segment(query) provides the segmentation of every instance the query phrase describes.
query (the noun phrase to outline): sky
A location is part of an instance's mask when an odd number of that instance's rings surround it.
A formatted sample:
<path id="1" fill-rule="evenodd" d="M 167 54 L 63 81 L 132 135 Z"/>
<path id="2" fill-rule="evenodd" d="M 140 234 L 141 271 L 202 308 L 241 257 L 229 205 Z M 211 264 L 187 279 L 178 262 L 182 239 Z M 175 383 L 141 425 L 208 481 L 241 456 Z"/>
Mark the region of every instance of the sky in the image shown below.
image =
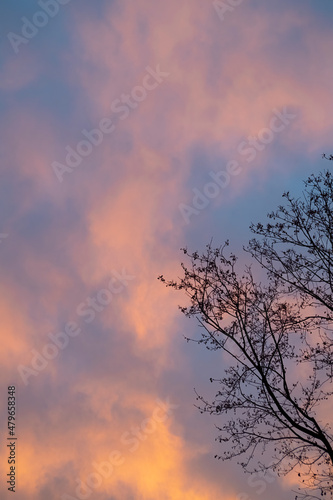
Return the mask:
<path id="1" fill-rule="evenodd" d="M 282 191 L 301 192 L 303 180 L 326 167 L 321 153 L 332 153 L 332 31 L 333 5 L 331 1 L 243 0 L 210 1 L 102 0 L 3 0 L 0 9 L 0 129 L 1 151 L 0 215 L 1 421 L 1 498 L 13 498 L 5 483 L 8 472 L 7 386 L 16 387 L 16 500 L 57 500 L 251 500 L 258 499 L 285 500 L 293 497 L 294 478 L 249 478 L 235 462 L 223 463 L 213 458 L 223 446 L 215 441 L 218 419 L 197 411 L 194 389 L 209 397 L 214 393 L 208 378 L 223 375 L 223 356 L 183 339 L 198 334 L 197 322 L 184 318 L 177 307 L 186 303 L 184 295 L 164 287 L 156 278 L 161 274 L 171 280 L 181 275 L 182 247 L 202 251 L 212 238 L 217 247 L 227 239 L 238 254 L 251 236 L 248 225 L 261 220 L 281 202 Z"/>

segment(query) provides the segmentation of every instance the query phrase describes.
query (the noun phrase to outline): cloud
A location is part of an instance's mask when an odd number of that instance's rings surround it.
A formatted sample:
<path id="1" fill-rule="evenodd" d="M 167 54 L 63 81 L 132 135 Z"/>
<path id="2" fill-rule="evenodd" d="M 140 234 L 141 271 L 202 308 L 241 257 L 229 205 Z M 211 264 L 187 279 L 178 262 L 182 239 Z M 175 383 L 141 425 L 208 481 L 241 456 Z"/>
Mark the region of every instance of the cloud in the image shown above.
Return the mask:
<path id="1" fill-rule="evenodd" d="M 219 499 L 222 491 L 232 500 L 238 492 L 236 464 L 223 467 L 212 460 L 214 443 L 211 420 L 201 420 L 193 406 L 192 387 L 202 383 L 202 370 L 221 369 L 202 354 L 194 354 L 179 340 L 185 328 L 176 306 L 183 299 L 165 289 L 156 279 L 162 273 L 171 278 L 179 275 L 180 246 L 204 245 L 207 233 L 223 238 L 228 227 L 241 238 L 242 216 L 266 212 L 267 188 L 282 182 L 280 176 L 290 179 L 302 167 L 289 163 L 276 168 L 276 152 L 288 156 L 314 155 L 327 145 L 332 133 L 332 117 L 327 104 L 331 94 L 330 37 L 312 11 L 297 12 L 287 1 L 266 8 L 244 2 L 221 23 L 212 5 L 193 0 L 159 3 L 152 0 L 126 2 L 100 2 L 94 16 L 89 9 L 71 7 L 63 12 L 68 46 L 64 47 L 46 31 L 26 48 L 26 59 L 8 57 L 2 69 L 1 91 L 11 102 L 11 111 L 5 105 L 2 129 L 4 178 L 1 188 L 1 231 L 11 235 L 0 246 L 0 260 L 3 272 L 1 313 L 3 340 L 1 376 L 10 383 L 15 379 L 19 387 L 18 409 L 20 418 L 20 486 L 23 498 L 59 498 L 64 492 L 74 496 L 77 476 L 83 481 L 92 472 L 92 463 L 106 460 L 112 451 L 120 447 L 127 460 L 93 493 L 103 498 Z M 81 319 L 82 332 L 25 388 L 18 377 L 17 364 L 31 362 L 31 349 L 41 350 L 48 340 L 48 334 L 59 332 L 68 321 L 78 320 L 77 306 L 106 287 L 113 270 L 125 270 L 136 277 L 89 325 Z M 103 118 L 114 116 L 111 103 L 141 85 L 149 67 L 158 67 L 170 75 L 127 115 L 126 120 L 115 119 L 116 129 L 59 184 L 50 165 L 64 156 L 67 144 L 74 149 L 82 138 L 81 130 L 96 128 Z M 242 171 L 186 229 L 178 207 L 193 197 L 192 188 L 204 186 L 212 170 L 218 172 L 232 159 L 242 162 Z M 298 117 L 249 164 L 237 151 L 239 144 L 269 125 L 274 110 L 286 107 Z M 121 441 L 120 436 L 152 415 L 158 398 L 169 397 L 181 406 L 131 453 Z M 260 193 L 249 207 L 250 188 Z M 276 486 L 275 498 L 282 498 L 281 486 Z M 54 53 L 55 69 L 50 63 Z"/>

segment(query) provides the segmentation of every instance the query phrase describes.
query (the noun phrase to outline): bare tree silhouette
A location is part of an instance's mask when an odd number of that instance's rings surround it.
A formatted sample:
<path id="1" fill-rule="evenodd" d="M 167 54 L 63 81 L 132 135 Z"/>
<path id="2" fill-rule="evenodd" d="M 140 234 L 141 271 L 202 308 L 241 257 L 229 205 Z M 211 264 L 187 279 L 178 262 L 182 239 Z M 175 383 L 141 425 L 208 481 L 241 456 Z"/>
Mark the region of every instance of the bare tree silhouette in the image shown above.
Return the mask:
<path id="1" fill-rule="evenodd" d="M 217 458 L 224 460 L 236 457 L 244 469 L 249 472 L 264 471 L 271 468 L 283 476 L 294 470 L 298 474 L 300 483 L 299 495 L 307 499 L 333 494 L 333 439 L 328 411 L 329 399 L 333 392 L 333 338 L 331 326 L 333 321 L 333 179 L 329 170 L 306 179 L 302 197 L 295 199 L 288 192 L 283 194 L 284 204 L 268 215 L 270 221 L 265 225 L 258 223 L 250 226 L 255 236 L 244 249 L 254 263 L 240 272 L 237 257 L 233 254 L 226 255 L 227 242 L 222 247 L 214 248 L 210 242 L 203 253 L 183 251 L 190 263 L 188 267 L 182 262 L 184 276 L 177 281 L 166 281 L 163 275 L 158 278 L 168 286 L 186 292 L 191 305 L 179 308 L 188 317 L 196 316 L 203 330 L 200 339 L 187 339 L 205 345 L 207 349 L 224 351 L 226 364 L 222 378 L 209 380 L 219 386 L 215 397 L 211 402 L 197 393 L 198 408 L 213 415 L 222 415 L 217 440 L 223 444 L 223 451 Z M 255 460 L 260 451 L 268 460 Z"/>

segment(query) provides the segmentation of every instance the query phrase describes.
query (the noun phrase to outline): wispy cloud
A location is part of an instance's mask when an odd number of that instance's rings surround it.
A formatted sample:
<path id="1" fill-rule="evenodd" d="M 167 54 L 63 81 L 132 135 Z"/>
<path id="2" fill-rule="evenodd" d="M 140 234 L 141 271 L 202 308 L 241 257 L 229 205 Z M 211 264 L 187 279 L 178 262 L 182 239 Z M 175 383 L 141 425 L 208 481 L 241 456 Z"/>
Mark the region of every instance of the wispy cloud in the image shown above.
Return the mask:
<path id="1" fill-rule="evenodd" d="M 221 496 L 233 500 L 240 491 L 250 497 L 260 489 L 247 483 L 236 465 L 215 463 L 214 421 L 200 417 L 194 407 L 193 386 L 206 388 L 206 379 L 220 374 L 221 358 L 210 356 L 183 342 L 183 331 L 197 327 L 183 322 L 176 306 L 182 300 L 159 284 L 157 275 L 179 276 L 180 247 L 202 248 L 212 236 L 221 239 L 233 236 L 241 247 L 245 227 L 272 208 L 280 188 L 296 186 L 301 175 L 319 166 L 321 152 L 330 152 L 333 123 L 330 107 L 332 35 L 321 8 L 295 7 L 285 0 L 262 4 L 233 0 L 203 3 L 198 0 L 160 2 L 145 0 L 80 2 L 41 0 L 30 5 L 20 2 L 3 7 L 6 23 L 0 84 L 1 97 L 2 180 L 0 185 L 1 227 L 0 245 L 2 341 L 0 379 L 17 384 L 19 431 L 25 444 L 20 449 L 20 500 L 55 500 L 66 494 L 76 497 L 77 477 L 91 489 L 90 498 L 125 498 L 207 500 Z M 158 397 L 162 400 L 167 396 L 181 406 L 150 434 L 141 430 L 142 423 L 152 418 Z M 97 477 L 88 479 L 115 449 L 127 460 L 96 488 Z M 280 479 L 266 485 L 265 493 L 277 500 L 289 498 Z M 126 435 L 140 444 L 132 454 L 120 437 L 138 426 L 146 439 Z M 124 267 L 132 278 L 126 285 L 109 271 L 115 269 L 121 275 Z M 7 30 L 15 34 L 10 41 Z"/>

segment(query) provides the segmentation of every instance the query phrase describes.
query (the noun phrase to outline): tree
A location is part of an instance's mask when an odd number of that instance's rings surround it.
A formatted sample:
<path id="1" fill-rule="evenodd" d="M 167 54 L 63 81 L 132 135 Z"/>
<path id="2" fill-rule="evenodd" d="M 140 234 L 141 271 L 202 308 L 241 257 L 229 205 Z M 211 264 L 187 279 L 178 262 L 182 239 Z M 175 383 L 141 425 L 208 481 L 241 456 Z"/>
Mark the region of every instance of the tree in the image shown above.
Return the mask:
<path id="1" fill-rule="evenodd" d="M 333 494 L 333 437 L 329 423 L 328 407 L 332 393 L 333 339 L 331 327 L 333 320 L 333 179 L 330 171 L 308 177 L 302 198 L 293 198 L 288 192 L 283 194 L 284 202 L 276 211 L 268 214 L 269 222 L 250 225 L 255 236 L 244 249 L 254 263 L 240 274 L 238 259 L 233 253 L 226 255 L 228 240 L 222 247 L 214 248 L 210 242 L 203 254 L 182 249 L 190 265 L 181 264 L 185 276 L 176 281 L 166 281 L 163 275 L 158 278 L 168 286 L 185 292 L 191 302 L 189 306 L 179 308 L 188 317 L 196 317 L 202 330 L 201 338 L 193 340 L 211 350 L 223 350 L 226 364 L 222 378 L 209 380 L 219 386 L 215 397 L 211 402 L 197 393 L 198 408 L 213 415 L 222 415 L 217 440 L 224 444 L 223 452 L 216 457 L 224 460 L 236 457 L 246 472 L 266 471 L 270 468 L 282 475 L 295 471 L 300 478 L 301 485 L 300 492 L 304 499 Z M 258 459 L 254 469 L 252 465 L 259 451 L 274 460 L 268 465 Z"/>

